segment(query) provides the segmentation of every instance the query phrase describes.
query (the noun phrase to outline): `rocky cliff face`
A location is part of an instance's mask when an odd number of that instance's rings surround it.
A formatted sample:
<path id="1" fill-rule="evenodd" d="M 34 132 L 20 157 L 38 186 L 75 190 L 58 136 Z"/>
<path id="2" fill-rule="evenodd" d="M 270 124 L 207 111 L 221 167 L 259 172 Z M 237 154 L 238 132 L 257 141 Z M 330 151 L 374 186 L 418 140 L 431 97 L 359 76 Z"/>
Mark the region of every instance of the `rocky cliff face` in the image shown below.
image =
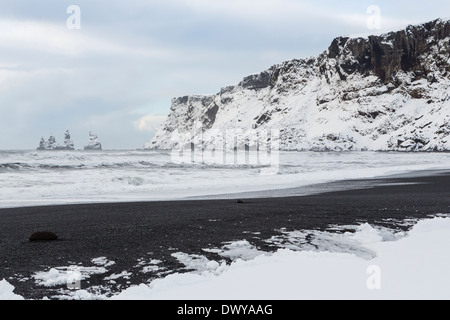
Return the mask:
<path id="1" fill-rule="evenodd" d="M 448 38 L 450 34 L 450 23 L 438 20 L 417 26 L 409 26 L 404 30 L 397 32 L 393 32 L 381 37 L 377 36 L 371 36 L 361 42 L 361 39 L 337 38 L 333 41 L 329 48 L 327 57 L 330 59 L 336 59 L 339 63 L 340 68 L 335 69 L 341 76 L 344 81 L 348 75 L 357 72 L 366 75 L 374 74 L 380 78 L 383 82 L 388 83 L 395 78 L 396 73 L 400 71 L 409 72 L 414 72 L 417 77 L 424 77 L 431 72 L 430 66 L 423 61 L 423 57 L 429 54 L 432 47 L 439 44 L 439 42 Z M 441 67 L 448 71 L 448 61 L 439 59 L 436 63 L 438 67 Z M 444 43 L 444 48 L 440 48 L 443 53 L 448 53 L 448 48 Z M 353 59 L 344 59 L 349 57 L 353 57 Z"/>
<path id="2" fill-rule="evenodd" d="M 314 58 L 293 60 L 274 66 L 258 74 L 247 76 L 237 85 L 223 88 L 216 94 L 208 96 L 189 96 L 173 99 L 170 114 L 153 139 L 145 145 L 145 149 L 170 149 L 198 141 L 205 148 L 216 146 L 218 136 L 226 137 L 228 131 L 238 128 L 240 144 L 252 145 L 255 136 L 271 137 L 266 133 L 275 130 L 280 131 L 280 148 L 284 150 L 380 150 L 437 151 L 450 150 L 450 21 L 435 20 L 431 22 L 383 35 L 364 38 L 337 37 L 325 52 Z"/>

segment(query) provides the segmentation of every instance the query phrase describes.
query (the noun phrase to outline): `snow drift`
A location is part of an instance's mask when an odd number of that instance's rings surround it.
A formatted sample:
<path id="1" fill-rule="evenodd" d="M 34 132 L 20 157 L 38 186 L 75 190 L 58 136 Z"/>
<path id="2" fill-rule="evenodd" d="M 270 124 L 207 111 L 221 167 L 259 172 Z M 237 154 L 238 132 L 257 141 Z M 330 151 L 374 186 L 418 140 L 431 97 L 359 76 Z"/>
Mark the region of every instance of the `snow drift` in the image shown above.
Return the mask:
<path id="1" fill-rule="evenodd" d="M 149 285 L 144 284 L 126 289 L 114 299 L 217 299 L 222 300 L 233 299 L 244 300 L 249 298 L 262 300 L 301 299 L 448 299 L 449 295 L 448 290 L 450 279 L 447 272 L 450 260 L 445 248 L 448 238 L 450 219 L 444 217 L 420 221 L 409 233 L 399 240 L 384 239 L 380 231 L 367 224 L 361 226 L 357 233 L 347 237 L 347 241 L 352 241 L 373 252 L 375 257 L 368 260 L 353 254 L 327 251 L 297 251 L 281 249 L 272 255 L 260 255 L 253 259 L 245 261 L 239 259 L 217 276 L 211 271 L 200 274 L 175 274 L 159 280 L 155 280 Z"/>

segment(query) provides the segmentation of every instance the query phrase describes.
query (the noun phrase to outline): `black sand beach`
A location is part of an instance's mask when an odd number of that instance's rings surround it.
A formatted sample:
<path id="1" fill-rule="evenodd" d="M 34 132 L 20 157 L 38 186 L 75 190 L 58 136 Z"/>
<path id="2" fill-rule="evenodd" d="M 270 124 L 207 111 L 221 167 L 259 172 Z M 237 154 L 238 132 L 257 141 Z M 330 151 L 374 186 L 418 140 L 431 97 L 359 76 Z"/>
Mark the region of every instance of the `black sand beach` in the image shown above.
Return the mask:
<path id="1" fill-rule="evenodd" d="M 240 203 L 235 200 L 204 200 L 72 205 L 0 209 L 0 280 L 4 278 L 16 287 L 15 292 L 29 299 L 39 299 L 56 295 L 55 289 L 37 285 L 31 277 L 36 271 L 45 271 L 52 267 L 67 266 L 80 263 L 84 266 L 93 266 L 91 259 L 99 257 L 105 257 L 115 262 L 105 274 L 91 276 L 82 286 L 84 288 L 97 285 L 105 285 L 104 277 L 126 271 L 133 273 L 128 279 L 119 278 L 110 289 L 114 291 L 120 283 L 123 287 L 146 282 L 156 274 L 139 272 L 136 266 L 140 258 L 161 260 L 164 267 L 179 271 L 182 267 L 171 254 L 175 252 L 206 255 L 210 259 L 220 259 L 216 254 L 205 252 L 201 249 L 222 247 L 223 242 L 246 239 L 262 250 L 270 251 L 278 249 L 263 241 L 279 233 L 279 229 L 284 227 L 288 230 L 325 229 L 331 225 L 345 225 L 366 222 L 373 224 L 391 226 L 395 223 L 390 219 L 425 218 L 430 215 L 450 213 L 450 172 L 430 173 L 411 176 L 333 183 L 322 186 L 324 190 L 337 190 L 363 186 L 364 189 L 336 191 L 304 196 L 249 198 Z M 44 242 L 31 242 L 27 239 L 34 231 L 49 230 L 58 234 L 59 240 Z"/>

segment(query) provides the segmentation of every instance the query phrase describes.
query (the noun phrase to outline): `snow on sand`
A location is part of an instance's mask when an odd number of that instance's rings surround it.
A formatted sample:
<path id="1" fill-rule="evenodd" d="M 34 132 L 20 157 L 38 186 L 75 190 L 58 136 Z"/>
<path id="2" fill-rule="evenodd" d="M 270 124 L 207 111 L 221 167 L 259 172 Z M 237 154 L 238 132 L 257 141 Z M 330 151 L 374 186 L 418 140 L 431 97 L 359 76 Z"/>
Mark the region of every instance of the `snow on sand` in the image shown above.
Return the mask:
<path id="1" fill-rule="evenodd" d="M 172 300 L 203 299 L 259 299 L 377 299 L 450 299 L 450 255 L 448 248 L 450 241 L 450 219 L 442 217 L 421 221 L 402 239 L 395 241 L 383 241 L 383 237 L 373 228 L 367 225 L 352 237 L 377 254 L 375 258 L 367 260 L 352 254 L 327 252 L 297 251 L 282 249 L 271 255 L 260 255 L 249 261 L 238 260 L 218 276 L 211 272 L 180 274 L 174 274 L 158 280 L 154 280 L 150 285 L 143 284 L 128 289 L 113 298 L 118 299 L 163 299 Z"/>
<path id="2" fill-rule="evenodd" d="M 390 231 L 364 224 L 357 227 L 356 232 L 334 233 L 319 233 L 315 234 L 317 241 L 313 247 L 294 248 L 293 243 L 304 236 L 298 232 L 290 234 L 291 242 L 274 253 L 263 253 L 257 254 L 257 250 L 244 241 L 229 244 L 222 249 L 223 256 L 240 256 L 229 265 L 209 260 L 201 256 L 192 257 L 182 253 L 176 253 L 177 258 L 195 271 L 184 273 L 175 273 L 149 283 L 131 287 L 112 297 L 112 299 L 126 300 L 130 299 L 181 300 L 241 300 L 248 299 L 263 300 L 340 299 L 450 299 L 450 254 L 447 249 L 450 244 L 450 217 L 440 216 L 418 222 L 408 233 Z M 13 293 L 14 287 L 4 279 L 0 283 L 0 299 L 19 299 L 23 298 Z M 75 299 L 105 299 L 85 290 L 77 290 L 70 295 Z M 275 242 L 281 239 L 271 239 Z"/>

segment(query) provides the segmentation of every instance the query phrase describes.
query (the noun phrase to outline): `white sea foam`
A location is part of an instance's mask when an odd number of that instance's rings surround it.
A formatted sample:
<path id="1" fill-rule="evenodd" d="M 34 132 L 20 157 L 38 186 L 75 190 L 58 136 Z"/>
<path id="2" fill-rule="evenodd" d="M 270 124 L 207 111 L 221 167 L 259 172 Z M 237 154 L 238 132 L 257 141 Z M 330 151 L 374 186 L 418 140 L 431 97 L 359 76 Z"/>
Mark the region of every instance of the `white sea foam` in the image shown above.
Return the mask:
<path id="1" fill-rule="evenodd" d="M 268 167 L 259 165 L 199 164 L 177 164 L 173 162 L 169 152 L 155 151 L 104 151 L 98 152 L 68 151 L 20 151 L 12 152 L 0 151 L 0 207 L 8 207 L 55 204 L 127 201 L 172 200 L 188 197 L 230 197 L 232 193 L 259 192 L 269 190 L 291 188 L 335 180 L 367 178 L 410 171 L 432 169 L 447 169 L 450 165 L 450 157 L 446 153 L 346 152 L 342 153 L 324 152 L 280 152 L 278 169 L 274 175 L 261 174 Z"/>

